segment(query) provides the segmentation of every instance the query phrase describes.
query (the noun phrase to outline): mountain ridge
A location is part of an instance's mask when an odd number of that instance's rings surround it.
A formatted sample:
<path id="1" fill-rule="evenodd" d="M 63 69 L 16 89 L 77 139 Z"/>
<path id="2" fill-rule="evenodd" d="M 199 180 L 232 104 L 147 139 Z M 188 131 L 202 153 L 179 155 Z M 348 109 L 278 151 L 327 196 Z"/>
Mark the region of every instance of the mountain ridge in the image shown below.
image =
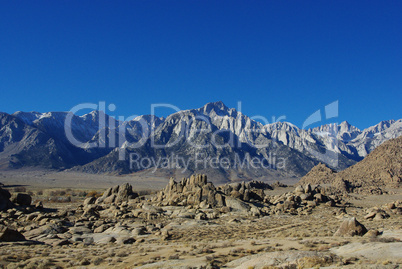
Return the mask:
<path id="1" fill-rule="evenodd" d="M 80 117 L 69 112 L 16 112 L 3 118 L 0 127 L 0 141 L 7 141 L 8 152 L 1 148 L 0 157 L 3 161 L 3 166 L 16 167 L 12 162 L 17 162 L 21 166 L 44 166 L 40 159 L 31 159 L 21 145 L 34 144 L 50 156 L 56 151 L 62 157 L 52 165 L 46 164 L 45 168 L 70 169 L 93 173 L 126 173 L 137 172 L 127 168 L 127 161 L 115 159 L 123 152 L 140 154 L 144 157 L 164 157 L 177 153 L 187 157 L 201 153 L 210 158 L 229 158 L 230 162 L 237 156 L 267 160 L 271 168 L 266 174 L 282 174 L 286 176 L 299 177 L 305 175 L 312 167 L 320 162 L 327 162 L 333 169 L 342 170 L 361 160 L 379 145 L 402 134 L 402 120 L 393 120 L 383 121 L 362 131 L 345 121 L 340 124 L 329 124 L 309 129 L 301 129 L 291 123 L 285 122 L 276 122 L 265 125 L 232 108 L 228 108 L 223 102 L 219 101 L 206 104 L 199 108 L 179 111 L 164 118 L 148 115 L 142 115 L 125 122 L 119 121 L 101 111 L 93 111 Z M 22 129 L 34 130 L 37 136 L 26 136 L 25 141 L 10 138 L 6 133 L 17 120 Z M 250 177 L 258 175 L 263 176 L 261 169 L 250 169 L 246 171 L 219 171 L 222 176 L 228 178 L 234 173 L 234 177 L 246 174 Z M 73 137 L 80 141 L 80 145 L 73 145 L 64 131 L 65 121 L 70 116 Z M 287 158 L 287 167 L 279 172 L 272 160 L 273 156 Z M 53 140 L 52 149 L 38 137 L 44 135 Z M 197 143 L 209 146 L 199 150 Z M 133 150 L 129 145 L 142 144 Z M 154 150 L 152 142 L 161 146 Z M 214 141 L 218 145 L 211 145 Z M 198 172 L 192 169 L 191 173 Z M 23 161 L 30 158 L 29 162 Z"/>

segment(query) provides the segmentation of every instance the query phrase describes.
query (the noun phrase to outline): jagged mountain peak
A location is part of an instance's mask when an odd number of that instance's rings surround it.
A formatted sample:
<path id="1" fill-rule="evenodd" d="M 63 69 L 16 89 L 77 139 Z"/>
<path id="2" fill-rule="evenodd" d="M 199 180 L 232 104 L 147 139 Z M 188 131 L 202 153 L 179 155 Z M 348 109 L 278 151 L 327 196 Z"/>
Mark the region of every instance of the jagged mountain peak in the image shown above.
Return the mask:
<path id="1" fill-rule="evenodd" d="M 360 132 L 362 131 L 358 128 L 352 125 L 347 121 L 344 121 L 342 122 L 338 125 L 340 130 L 345 131 L 356 131 Z"/>
<path id="2" fill-rule="evenodd" d="M 223 110 L 228 110 L 228 107 L 221 101 L 218 101 L 214 102 L 210 102 L 204 105 L 205 110 L 207 111 L 212 109 Z"/>
<path id="3" fill-rule="evenodd" d="M 197 110 L 197 111 L 205 115 L 207 115 L 211 117 L 215 117 L 217 116 L 221 117 L 228 116 L 233 117 L 237 117 L 240 112 L 233 108 L 228 108 L 222 101 L 219 101 L 215 102 L 211 102 L 206 104 L 202 107 L 198 109 Z"/>
<path id="4" fill-rule="evenodd" d="M 42 113 L 34 111 L 28 112 L 18 111 L 12 114 L 12 116 L 14 116 L 18 118 L 28 125 L 32 125 L 34 121 L 40 118 L 42 114 Z"/>
<path id="5" fill-rule="evenodd" d="M 90 112 L 79 117 L 81 118 L 85 121 L 97 121 L 101 117 L 109 118 L 110 116 L 105 113 L 104 111 L 100 110 L 94 110 Z"/>
<path id="6" fill-rule="evenodd" d="M 264 128 L 273 129 L 273 128 L 278 129 L 284 129 L 282 128 L 289 129 L 295 129 L 300 130 L 297 126 L 289 122 L 283 121 L 278 121 L 276 122 L 275 122 L 264 125 Z"/>
<path id="7" fill-rule="evenodd" d="M 237 154 L 241 156 L 248 154 L 260 158 L 269 158 L 271 152 L 290 155 L 290 162 L 286 172 L 301 176 L 311 164 L 321 161 L 338 170 L 343 169 L 360 160 L 384 141 L 402 135 L 402 120 L 384 121 L 374 126 L 362 131 L 345 121 L 339 124 L 329 124 L 307 130 L 301 129 L 289 122 L 282 121 L 264 125 L 233 108 L 229 108 L 221 101 L 206 104 L 199 108 L 180 111 L 170 115 L 165 119 L 150 115 L 144 115 L 128 119 L 125 123 L 123 137 L 130 143 L 145 142 L 144 146 L 138 152 L 145 156 L 161 157 L 168 152 L 184 154 L 188 157 L 198 152 L 194 145 L 208 145 L 201 150 L 207 157 L 216 156 L 232 158 Z M 74 160 L 70 163 L 66 163 L 65 167 L 75 165 L 78 159 L 80 164 L 104 157 L 125 142 L 120 140 L 120 133 L 123 123 L 108 115 L 104 111 L 96 110 L 82 116 L 74 115 L 70 124 L 73 136 L 80 144 L 71 144 L 66 134 L 65 121 L 70 112 L 15 112 L 11 118 L 3 117 L 0 138 L 4 137 L 4 141 L 8 141 L 3 148 L 18 147 L 25 145 L 49 143 L 49 149 L 56 144 L 60 151 L 65 153 L 64 160 Z M 149 148 L 148 144 L 156 140 L 155 145 L 167 146 L 164 153 Z M 39 135 L 24 138 L 25 133 L 22 129 L 27 128 L 26 124 Z M 338 141 L 324 134 L 336 130 Z M 91 171 L 104 171 L 98 166 L 101 162 L 92 165 Z M 91 148 L 88 146 L 99 144 L 107 146 L 102 148 Z M 9 157 L 6 152 L 0 151 L 0 157 L 4 156 L 6 161 Z M 28 160 L 28 153 L 22 153 L 22 160 Z M 22 126 L 20 130 L 9 128 L 14 126 Z M 212 146 L 212 138 L 216 142 L 216 147 Z M 89 147 L 80 148 L 81 143 Z M 122 168 L 116 164 L 115 169 Z M 34 161 L 40 162 L 40 157 Z M 44 141 L 41 137 L 47 137 Z M 49 153 L 44 151 L 44 155 Z"/>
<path id="8" fill-rule="evenodd" d="M 343 126 L 349 128 L 352 126 L 348 121 L 344 121 L 342 122 L 340 122 L 342 123 L 338 125 Z"/>
<path id="9" fill-rule="evenodd" d="M 145 120 L 146 122 L 157 121 L 161 122 L 162 121 L 166 118 L 162 117 L 159 117 L 154 115 L 141 115 L 136 117 L 131 121 L 138 121 Z"/>
<path id="10" fill-rule="evenodd" d="M 382 121 L 375 125 L 367 128 L 363 130 L 363 132 L 368 133 L 376 133 L 381 132 L 391 127 L 396 121 L 392 119 L 393 120 L 386 120 Z"/>

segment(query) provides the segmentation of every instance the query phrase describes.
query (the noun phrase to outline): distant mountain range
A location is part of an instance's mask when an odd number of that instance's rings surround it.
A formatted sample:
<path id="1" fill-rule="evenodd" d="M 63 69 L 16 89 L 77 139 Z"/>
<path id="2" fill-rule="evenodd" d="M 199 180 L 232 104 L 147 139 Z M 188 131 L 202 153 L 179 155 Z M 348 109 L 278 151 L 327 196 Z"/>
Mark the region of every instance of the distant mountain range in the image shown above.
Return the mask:
<path id="1" fill-rule="evenodd" d="M 69 112 L 52 112 L 44 113 L 32 112 L 0 113 L 0 169 L 19 168 L 29 166 L 36 166 L 52 169 L 71 169 L 82 172 L 124 174 L 135 172 L 150 173 L 154 172 L 184 177 L 195 172 L 208 174 L 218 182 L 224 182 L 230 180 L 256 178 L 301 177 L 319 162 L 324 162 L 334 169 L 342 170 L 361 160 L 383 142 L 402 135 L 402 120 L 387 120 L 362 131 L 346 122 L 337 125 L 331 124 L 305 130 L 285 121 L 264 125 L 233 109 L 227 107 L 221 102 L 214 102 L 197 109 L 180 111 L 163 118 L 147 115 L 125 122 L 121 122 L 98 110 L 82 116 L 77 116 Z M 65 130 L 66 126 L 72 131 L 70 137 Z M 71 137 L 75 139 L 76 143 L 71 144 Z"/>

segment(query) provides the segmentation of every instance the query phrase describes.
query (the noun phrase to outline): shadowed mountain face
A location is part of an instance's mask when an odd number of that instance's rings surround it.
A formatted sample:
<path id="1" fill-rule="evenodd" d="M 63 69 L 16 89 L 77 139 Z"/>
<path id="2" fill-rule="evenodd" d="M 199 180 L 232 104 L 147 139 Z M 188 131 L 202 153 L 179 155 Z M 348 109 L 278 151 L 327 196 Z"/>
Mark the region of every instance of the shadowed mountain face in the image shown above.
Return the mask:
<path id="1" fill-rule="evenodd" d="M 17 112 L 12 115 L 1 113 L 0 132 L 0 156 L 1 168 L 29 166 L 63 169 L 72 167 L 76 170 L 93 173 L 128 173 L 140 171 L 151 173 L 155 171 L 168 174 L 177 173 L 186 176 L 195 172 L 201 172 L 219 178 L 223 181 L 234 178 L 245 179 L 260 177 L 299 177 L 304 175 L 319 162 L 324 162 L 336 170 L 341 170 L 361 160 L 376 147 L 387 140 L 399 136 L 402 132 L 402 120 L 385 121 L 362 131 L 346 122 L 336 125 L 324 125 L 313 129 L 305 130 L 286 122 L 280 122 L 264 125 L 219 102 L 207 104 L 201 108 L 176 112 L 165 119 L 149 115 L 141 116 L 126 122 L 118 121 L 100 111 L 94 111 L 80 117 L 67 112 L 50 112 L 46 113 L 28 112 Z"/>
<path id="2" fill-rule="evenodd" d="M 70 144 L 64 143 L 59 139 L 55 139 L 49 134 L 27 124 L 18 118 L 4 113 L 0 113 L 0 151 L 0 163 L 2 168 L 10 167 L 17 168 L 24 166 L 39 166 L 47 168 L 67 168 L 82 163 L 86 157 L 82 149 L 74 147 Z"/>

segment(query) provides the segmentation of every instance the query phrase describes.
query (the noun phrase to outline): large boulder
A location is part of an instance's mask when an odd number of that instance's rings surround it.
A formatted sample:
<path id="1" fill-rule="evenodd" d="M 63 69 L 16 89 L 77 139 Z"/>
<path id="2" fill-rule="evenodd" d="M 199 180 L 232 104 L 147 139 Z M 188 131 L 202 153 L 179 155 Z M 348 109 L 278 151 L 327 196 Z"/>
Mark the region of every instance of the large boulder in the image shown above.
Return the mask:
<path id="1" fill-rule="evenodd" d="M 344 220 L 344 221 L 339 228 L 335 233 L 334 236 L 363 236 L 367 231 L 366 227 L 359 222 L 357 221 L 355 217 L 352 217 L 352 218 Z"/>
<path id="2" fill-rule="evenodd" d="M 21 206 L 30 206 L 32 201 L 32 199 L 30 195 L 25 193 L 15 193 L 17 194 L 13 194 L 12 198 L 12 202 Z"/>
<path id="3" fill-rule="evenodd" d="M 29 239 L 32 239 L 41 236 L 46 236 L 50 234 L 53 235 L 57 234 L 61 234 L 67 231 L 67 228 L 63 226 L 55 224 L 47 224 L 45 225 L 35 229 L 33 229 L 24 233 L 24 236 Z"/>
<path id="4" fill-rule="evenodd" d="M 121 185 L 117 185 L 106 190 L 101 197 L 100 197 L 96 200 L 96 204 L 104 203 L 107 204 L 116 203 L 120 203 L 128 201 L 131 199 L 135 199 L 139 196 L 138 193 L 134 192 L 132 187 L 133 186 L 128 183 L 126 183 Z"/>
<path id="5" fill-rule="evenodd" d="M 24 241 L 25 239 L 25 237 L 19 232 L 15 230 L 9 228 L 3 225 L 0 225 L 0 242 L 9 242 L 20 241 Z"/>
<path id="6" fill-rule="evenodd" d="M 13 205 L 11 201 L 10 202 L 11 195 L 7 190 L 3 189 L 0 186 L 0 211 L 9 209 L 9 208 L 13 207 Z"/>

